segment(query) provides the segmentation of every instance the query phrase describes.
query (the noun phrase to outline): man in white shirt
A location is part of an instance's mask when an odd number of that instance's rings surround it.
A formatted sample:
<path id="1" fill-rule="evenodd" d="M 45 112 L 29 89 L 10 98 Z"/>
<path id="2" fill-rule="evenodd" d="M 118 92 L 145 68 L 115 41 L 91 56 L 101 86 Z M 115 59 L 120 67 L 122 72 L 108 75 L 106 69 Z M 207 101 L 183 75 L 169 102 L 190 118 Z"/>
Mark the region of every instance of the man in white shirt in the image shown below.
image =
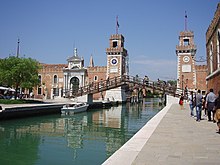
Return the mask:
<path id="1" fill-rule="evenodd" d="M 206 99 L 206 104 L 208 115 L 208 121 L 211 121 L 211 112 L 213 115 L 213 123 L 214 121 L 214 108 L 216 96 L 213 91 L 213 89 L 210 89 L 210 91 L 207 96 Z"/>

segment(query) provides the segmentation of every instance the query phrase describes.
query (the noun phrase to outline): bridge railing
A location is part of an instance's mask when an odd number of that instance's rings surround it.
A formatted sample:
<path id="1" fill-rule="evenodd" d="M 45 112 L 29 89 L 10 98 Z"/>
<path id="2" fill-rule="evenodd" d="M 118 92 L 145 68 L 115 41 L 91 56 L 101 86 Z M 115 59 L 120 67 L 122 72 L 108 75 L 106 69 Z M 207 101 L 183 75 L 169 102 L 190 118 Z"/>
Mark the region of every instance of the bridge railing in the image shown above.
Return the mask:
<path id="1" fill-rule="evenodd" d="M 166 92 L 173 93 L 176 88 L 174 90 L 174 87 L 170 86 L 163 82 L 150 81 L 149 79 L 144 79 L 132 76 L 126 75 L 121 75 L 123 76 L 119 76 L 111 78 L 97 82 L 92 82 L 80 88 L 74 92 L 72 90 L 66 91 L 66 95 L 68 96 L 76 97 L 88 94 L 92 94 L 97 93 L 111 89 L 127 84 L 131 85 L 132 84 L 133 84 L 133 88 L 138 88 L 140 87 L 145 88 L 149 88 L 155 90 L 163 91 Z"/>

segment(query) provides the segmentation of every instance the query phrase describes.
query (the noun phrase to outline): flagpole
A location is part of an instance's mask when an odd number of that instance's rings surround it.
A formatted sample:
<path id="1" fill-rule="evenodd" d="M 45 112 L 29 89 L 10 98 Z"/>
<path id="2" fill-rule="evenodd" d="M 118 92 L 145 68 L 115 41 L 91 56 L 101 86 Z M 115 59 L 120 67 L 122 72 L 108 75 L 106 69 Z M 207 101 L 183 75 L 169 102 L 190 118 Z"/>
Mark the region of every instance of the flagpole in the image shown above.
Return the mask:
<path id="1" fill-rule="evenodd" d="M 187 31 L 187 15 L 185 10 L 185 31 Z"/>
<path id="2" fill-rule="evenodd" d="M 19 56 L 19 47 L 20 39 L 18 37 L 17 48 L 17 59 Z"/>

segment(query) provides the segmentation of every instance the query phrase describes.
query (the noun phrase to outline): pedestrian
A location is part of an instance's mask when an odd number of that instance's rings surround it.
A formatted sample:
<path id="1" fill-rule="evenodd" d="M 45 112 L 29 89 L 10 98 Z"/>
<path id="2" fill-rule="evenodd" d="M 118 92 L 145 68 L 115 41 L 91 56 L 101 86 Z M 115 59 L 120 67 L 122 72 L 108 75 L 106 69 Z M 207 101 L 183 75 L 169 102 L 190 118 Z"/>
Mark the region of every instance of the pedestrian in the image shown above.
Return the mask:
<path id="1" fill-rule="evenodd" d="M 195 103 L 195 99 L 193 95 L 193 91 L 190 92 L 189 101 L 190 110 L 191 112 L 190 113 L 191 117 L 194 117 L 194 111 Z"/>
<path id="2" fill-rule="evenodd" d="M 206 102 L 207 94 L 206 92 L 203 103 L 204 116 L 206 117 L 207 115 L 207 111 Z"/>
<path id="3" fill-rule="evenodd" d="M 211 112 L 213 115 L 213 122 L 215 122 L 214 119 L 214 108 L 216 96 L 214 93 L 212 87 L 209 91 L 209 93 L 207 95 L 206 100 L 206 104 L 208 115 L 208 121 L 211 121 Z"/>
<path id="4" fill-rule="evenodd" d="M 183 105 L 184 98 L 182 93 L 179 100 L 179 103 L 182 107 Z"/>
<path id="5" fill-rule="evenodd" d="M 197 92 L 196 99 L 196 117 L 198 118 L 195 120 L 199 122 L 201 119 L 201 113 L 202 107 L 203 97 L 201 93 L 201 92 L 200 88 Z"/>
<path id="6" fill-rule="evenodd" d="M 215 114 L 215 118 L 214 118 L 217 123 L 219 133 L 218 131 L 219 134 L 220 132 L 220 90 L 218 93 L 218 96 L 215 101 L 215 112 L 216 110 Z"/>

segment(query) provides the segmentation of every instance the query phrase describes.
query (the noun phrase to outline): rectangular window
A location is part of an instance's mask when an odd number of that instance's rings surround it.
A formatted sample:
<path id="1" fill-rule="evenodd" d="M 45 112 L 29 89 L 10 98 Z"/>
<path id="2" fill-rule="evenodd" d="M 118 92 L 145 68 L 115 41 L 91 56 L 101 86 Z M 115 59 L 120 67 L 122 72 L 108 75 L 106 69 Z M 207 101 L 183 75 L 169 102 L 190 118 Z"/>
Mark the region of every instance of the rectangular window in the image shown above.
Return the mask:
<path id="1" fill-rule="evenodd" d="M 184 46 L 190 45 L 189 44 L 189 39 L 184 39 Z"/>
<path id="2" fill-rule="evenodd" d="M 38 95 L 41 95 L 42 94 L 42 90 L 40 86 L 38 89 Z"/>
<path id="3" fill-rule="evenodd" d="M 113 41 L 113 46 L 114 48 L 118 46 L 117 43 L 117 41 Z"/>
<path id="4" fill-rule="evenodd" d="M 54 96 L 59 96 L 59 88 L 53 88 L 53 92 Z"/>

